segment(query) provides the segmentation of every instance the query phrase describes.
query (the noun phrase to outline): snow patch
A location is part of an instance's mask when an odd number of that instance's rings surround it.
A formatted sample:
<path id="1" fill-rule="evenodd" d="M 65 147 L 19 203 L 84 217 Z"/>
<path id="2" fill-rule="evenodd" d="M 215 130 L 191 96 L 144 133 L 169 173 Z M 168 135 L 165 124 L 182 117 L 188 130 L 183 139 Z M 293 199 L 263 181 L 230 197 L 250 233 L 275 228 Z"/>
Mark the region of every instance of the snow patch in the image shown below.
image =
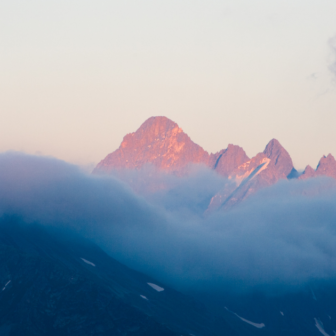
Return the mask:
<path id="1" fill-rule="evenodd" d="M 235 176 L 235 180 L 237 185 L 237 188 L 242 182 L 246 178 L 253 172 L 253 168 L 252 170 L 247 171 L 242 175 L 238 176 L 238 175 Z"/>
<path id="2" fill-rule="evenodd" d="M 5 285 L 2 290 L 3 292 L 5 290 L 7 286 L 11 281 L 10 279 Z"/>
<path id="3" fill-rule="evenodd" d="M 329 334 L 325 332 L 322 321 L 319 319 L 314 318 L 315 322 L 315 325 L 322 335 L 323 334 L 325 336 L 330 336 Z"/>
<path id="4" fill-rule="evenodd" d="M 140 295 L 140 297 L 148 301 L 148 298 L 146 296 L 142 295 Z"/>
<path id="5" fill-rule="evenodd" d="M 84 262 L 94 267 L 95 267 L 97 266 L 93 263 L 83 258 L 81 258 Z"/>
<path id="6" fill-rule="evenodd" d="M 269 164 L 271 160 L 272 159 L 266 158 L 264 158 L 259 165 L 255 170 L 259 168 L 257 172 L 251 179 L 251 180 L 255 178 L 258 175 L 264 170 L 266 169 Z M 260 167 L 261 164 L 263 166 L 260 168 L 258 167 Z"/>
<path id="7" fill-rule="evenodd" d="M 271 160 L 272 159 L 267 158 L 263 158 L 260 162 L 256 168 L 247 171 L 242 175 L 236 175 L 235 178 L 235 180 L 238 188 L 242 182 L 247 179 L 252 175 L 251 180 L 255 178 L 258 175 L 264 170 L 266 169 L 269 164 Z M 250 161 L 249 161 L 238 167 L 238 171 L 240 169 L 244 169 L 249 166 Z M 257 171 L 253 176 L 253 174 L 257 169 Z M 231 175 L 229 178 L 230 179 Z"/>
<path id="8" fill-rule="evenodd" d="M 263 323 L 256 323 L 248 320 L 231 311 L 226 307 L 225 308 L 225 309 L 235 315 L 240 319 L 245 322 L 255 327 L 260 329 L 265 327 L 265 324 Z"/>
<path id="9" fill-rule="evenodd" d="M 164 291 L 164 288 L 161 287 L 155 284 L 151 283 L 147 283 L 147 284 L 157 291 L 159 292 Z"/>

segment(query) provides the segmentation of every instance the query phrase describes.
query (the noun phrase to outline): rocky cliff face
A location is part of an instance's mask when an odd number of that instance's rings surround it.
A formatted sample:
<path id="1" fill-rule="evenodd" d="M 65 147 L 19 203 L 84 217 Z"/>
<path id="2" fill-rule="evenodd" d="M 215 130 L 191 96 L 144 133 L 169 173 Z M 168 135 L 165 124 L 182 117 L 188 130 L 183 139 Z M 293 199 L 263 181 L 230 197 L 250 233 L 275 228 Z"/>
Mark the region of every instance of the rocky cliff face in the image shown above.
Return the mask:
<path id="1" fill-rule="evenodd" d="M 226 148 L 214 154 L 210 154 L 201 147 L 193 142 L 185 132 L 174 122 L 165 117 L 151 117 L 143 123 L 137 131 L 125 136 L 119 148 L 100 162 L 94 170 L 96 174 L 125 169 L 138 169 L 149 164 L 161 171 L 182 175 L 188 171 L 188 167 L 192 164 L 200 164 L 214 170 L 219 174 L 230 179 L 224 189 L 217 193 L 210 202 L 209 209 L 229 207 L 240 202 L 261 188 L 275 184 L 281 179 L 298 178 L 298 173 L 295 169 L 291 158 L 289 154 L 276 139 L 272 139 L 267 145 L 264 151 L 250 159 L 242 148 L 231 144 Z M 303 179 L 318 176 L 327 176 L 336 178 L 336 161 L 331 154 L 321 159 L 315 172 L 309 165 L 299 179 Z M 166 187 L 155 184 L 149 188 L 151 192 Z M 141 186 L 146 184 L 142 180 Z"/>
<path id="2" fill-rule="evenodd" d="M 221 151 L 217 156 L 216 161 L 214 165 L 210 165 L 210 167 L 216 170 L 220 174 L 227 177 L 238 167 L 249 160 L 249 159 L 244 150 L 240 147 L 235 145 L 229 144 L 227 149 Z M 216 158 L 216 153 L 212 155 Z"/>
<path id="3" fill-rule="evenodd" d="M 105 171 L 106 172 L 121 168 L 136 169 L 140 168 L 146 164 L 151 164 L 158 168 L 172 172 L 179 172 L 191 163 L 208 165 L 209 159 L 209 154 L 191 140 L 188 136 L 177 124 L 165 117 L 151 117 L 143 123 L 139 129 L 135 132 L 125 136 L 119 148 L 100 162 L 94 171 L 96 173 Z"/>
<path id="4" fill-rule="evenodd" d="M 161 170 L 179 174 L 186 169 L 189 164 L 202 164 L 216 170 L 220 174 L 227 177 L 237 167 L 249 159 L 244 151 L 241 147 L 229 144 L 228 148 L 214 154 L 210 154 L 201 147 L 193 142 L 185 132 L 174 122 L 165 117 L 151 117 L 143 123 L 137 131 L 125 136 L 119 148 L 110 154 L 98 164 L 93 173 L 101 173 L 121 169 L 138 169 L 147 164 L 150 164 Z"/>
<path id="5" fill-rule="evenodd" d="M 323 156 L 320 160 L 316 170 L 315 170 L 310 166 L 308 165 L 305 170 L 303 174 L 298 178 L 300 179 L 306 179 L 314 177 L 323 176 L 331 177 L 336 179 L 336 161 L 334 157 L 330 154 L 327 156 Z"/>
<path id="6" fill-rule="evenodd" d="M 268 170 L 273 172 L 277 179 L 283 178 L 287 178 L 287 177 L 291 172 L 294 167 L 292 160 L 289 154 L 281 145 L 278 140 L 272 139 L 268 144 L 263 152 L 266 157 L 270 159 L 270 164 L 269 162 Z"/>
<path id="7" fill-rule="evenodd" d="M 285 179 L 294 168 L 292 161 L 288 153 L 275 138 L 268 143 L 268 144 L 263 152 L 258 154 L 250 160 L 245 162 L 232 171 L 228 178 L 235 182 L 230 187 L 229 191 L 227 186 L 213 197 L 208 208 L 211 210 L 222 207 L 227 208 L 232 206 L 242 201 L 252 194 L 262 188 L 276 183 L 280 179 Z"/>

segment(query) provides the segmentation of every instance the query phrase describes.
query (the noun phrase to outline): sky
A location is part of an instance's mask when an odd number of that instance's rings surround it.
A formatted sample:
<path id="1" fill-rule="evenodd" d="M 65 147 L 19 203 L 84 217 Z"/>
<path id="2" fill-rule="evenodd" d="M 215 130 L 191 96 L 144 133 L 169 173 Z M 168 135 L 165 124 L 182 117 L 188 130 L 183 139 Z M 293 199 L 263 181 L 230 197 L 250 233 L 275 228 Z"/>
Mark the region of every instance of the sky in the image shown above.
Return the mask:
<path id="1" fill-rule="evenodd" d="M 263 150 L 269 140 L 276 138 L 289 152 L 297 169 L 303 169 L 308 163 L 315 168 L 322 155 L 336 154 L 336 25 L 335 21 L 336 5 L 335 0 L 276 0 L 272 1 L 260 0 L 160 0 L 126 1 L 104 0 L 49 0 L 1 0 L 0 5 L 0 152 L 11 150 L 54 157 L 80 165 L 91 167 L 119 147 L 124 135 L 134 131 L 150 116 L 164 115 L 176 122 L 194 141 L 211 153 L 227 147 L 229 143 L 241 145 L 250 157 Z"/>

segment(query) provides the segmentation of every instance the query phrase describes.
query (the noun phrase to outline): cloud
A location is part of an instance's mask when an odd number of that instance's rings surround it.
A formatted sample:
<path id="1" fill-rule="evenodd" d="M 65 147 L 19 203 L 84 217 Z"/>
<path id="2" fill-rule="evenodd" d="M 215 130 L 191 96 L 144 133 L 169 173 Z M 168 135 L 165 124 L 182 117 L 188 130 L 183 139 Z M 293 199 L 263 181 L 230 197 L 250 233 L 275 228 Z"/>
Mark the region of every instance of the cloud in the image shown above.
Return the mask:
<path id="1" fill-rule="evenodd" d="M 329 45 L 331 49 L 333 57 L 333 61 L 330 66 L 330 70 L 336 75 L 336 35 L 329 40 Z"/>
<path id="2" fill-rule="evenodd" d="M 162 184 L 173 183 L 169 191 L 160 190 L 158 198 L 137 196 L 128 185 L 112 177 L 100 177 L 87 175 L 75 166 L 50 158 L 36 157 L 14 153 L 0 154 L 0 215 L 16 215 L 28 222 L 36 221 L 46 225 L 70 228 L 93 240 L 114 257 L 131 267 L 149 274 L 179 289 L 196 288 L 207 290 L 237 287 L 242 288 L 276 285 L 296 287 L 313 280 L 331 280 L 336 278 L 336 198 L 335 189 L 328 179 L 304 181 L 284 181 L 273 187 L 265 189 L 238 207 L 228 212 L 217 212 L 204 217 L 199 210 L 199 201 L 203 192 L 210 194 L 221 184 L 228 182 L 208 171 L 198 169 L 191 176 L 178 179 L 161 175 Z"/>
<path id="3" fill-rule="evenodd" d="M 227 184 L 231 182 L 223 178 L 215 172 L 204 166 L 190 166 L 188 170 L 188 178 L 181 178 L 171 174 L 156 170 L 154 166 L 148 165 L 139 170 L 119 170 L 113 171 L 110 175 L 114 176 L 130 185 L 135 192 L 143 196 L 152 204 L 163 207 L 170 212 L 177 212 L 181 215 L 190 216 L 203 214 L 207 208 L 212 197 L 218 192 Z"/>

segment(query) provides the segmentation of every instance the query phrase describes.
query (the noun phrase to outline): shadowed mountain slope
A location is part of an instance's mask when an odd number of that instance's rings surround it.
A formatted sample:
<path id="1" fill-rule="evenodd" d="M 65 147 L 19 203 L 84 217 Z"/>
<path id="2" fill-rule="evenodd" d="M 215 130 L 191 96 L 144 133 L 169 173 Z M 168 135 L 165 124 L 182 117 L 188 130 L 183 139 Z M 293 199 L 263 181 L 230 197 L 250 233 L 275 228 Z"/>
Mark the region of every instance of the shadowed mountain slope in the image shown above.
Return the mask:
<path id="1" fill-rule="evenodd" d="M 73 335 L 131 335 L 152 336 L 203 335 L 223 335 L 222 330 L 225 335 L 235 335 L 224 321 L 215 320 L 200 303 L 141 273 L 132 270 L 113 259 L 96 246 L 74 235 L 40 227 L 23 225 L 8 220 L 0 224 L 0 285 L 0 334 L 4 336 L 33 335 Z"/>

